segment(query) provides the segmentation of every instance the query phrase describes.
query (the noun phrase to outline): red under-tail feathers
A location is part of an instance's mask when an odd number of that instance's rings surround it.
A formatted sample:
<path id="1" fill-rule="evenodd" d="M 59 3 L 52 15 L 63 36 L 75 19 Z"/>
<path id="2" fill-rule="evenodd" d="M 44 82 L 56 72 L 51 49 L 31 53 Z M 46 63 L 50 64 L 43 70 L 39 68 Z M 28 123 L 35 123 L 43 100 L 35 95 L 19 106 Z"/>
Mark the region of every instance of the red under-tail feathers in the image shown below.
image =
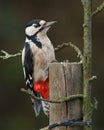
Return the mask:
<path id="1" fill-rule="evenodd" d="M 44 99 L 48 99 L 49 97 L 49 78 L 47 78 L 46 81 L 39 81 L 35 83 L 33 87 L 34 91 L 39 92 L 42 96 Z"/>

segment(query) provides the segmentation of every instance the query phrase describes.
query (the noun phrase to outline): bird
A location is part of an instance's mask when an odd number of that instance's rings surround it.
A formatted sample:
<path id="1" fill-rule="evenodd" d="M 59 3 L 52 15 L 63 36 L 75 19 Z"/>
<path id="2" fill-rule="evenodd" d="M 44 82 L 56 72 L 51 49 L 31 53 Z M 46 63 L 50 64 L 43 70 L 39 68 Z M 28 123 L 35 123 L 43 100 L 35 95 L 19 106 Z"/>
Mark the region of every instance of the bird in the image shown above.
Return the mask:
<path id="1" fill-rule="evenodd" d="M 48 21 L 50 22 L 40 19 L 36 19 L 27 23 L 27 24 L 25 28 L 25 37 L 26 37 L 24 45 L 22 52 L 22 64 L 24 76 L 25 81 L 28 92 L 36 96 L 37 97 L 45 99 L 49 99 L 49 63 L 55 62 L 56 61 L 54 48 L 52 43 L 47 35 L 47 32 L 54 23 L 56 23 L 56 21 Z M 45 114 L 45 115 L 49 116 L 49 103 L 44 101 L 36 100 L 31 97 L 32 105 L 35 112 L 35 115 L 38 116 L 42 107 Z"/>

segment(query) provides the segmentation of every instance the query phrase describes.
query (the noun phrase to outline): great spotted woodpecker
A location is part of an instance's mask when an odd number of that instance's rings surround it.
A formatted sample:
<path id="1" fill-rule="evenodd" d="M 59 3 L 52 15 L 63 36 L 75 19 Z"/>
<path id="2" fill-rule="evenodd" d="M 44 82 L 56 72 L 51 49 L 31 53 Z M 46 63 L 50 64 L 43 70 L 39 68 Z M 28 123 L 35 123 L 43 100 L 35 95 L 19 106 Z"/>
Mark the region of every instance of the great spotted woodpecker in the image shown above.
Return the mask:
<path id="1" fill-rule="evenodd" d="M 49 63 L 56 61 L 55 59 L 55 55 L 53 46 L 50 40 L 47 35 L 47 32 L 51 26 L 51 25 L 55 23 L 55 21 L 49 22 L 47 22 L 43 20 L 37 19 L 38 20 L 33 20 L 29 22 L 26 26 L 25 32 L 26 38 L 24 47 L 22 53 L 22 63 L 24 75 L 25 80 L 28 91 L 38 97 L 45 98 L 43 99 L 48 99 L 49 97 L 49 76 L 48 71 Z M 34 100 L 32 97 L 31 99 L 36 116 L 38 116 L 42 105 L 44 113 L 48 116 L 49 114 L 49 104 L 46 102 Z"/>

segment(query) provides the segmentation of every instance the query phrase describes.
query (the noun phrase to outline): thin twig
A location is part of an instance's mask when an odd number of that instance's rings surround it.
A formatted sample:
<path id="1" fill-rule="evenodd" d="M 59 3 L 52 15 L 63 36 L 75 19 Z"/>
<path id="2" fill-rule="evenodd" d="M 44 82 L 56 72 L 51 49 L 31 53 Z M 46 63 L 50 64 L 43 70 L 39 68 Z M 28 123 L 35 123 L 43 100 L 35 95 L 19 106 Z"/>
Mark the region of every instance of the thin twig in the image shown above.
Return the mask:
<path id="1" fill-rule="evenodd" d="M 89 81 L 93 81 L 93 80 L 97 79 L 97 75 L 96 77 L 95 75 L 93 76 L 89 79 Z"/>
<path id="2" fill-rule="evenodd" d="M 83 98 L 83 94 L 75 94 L 77 95 L 72 95 L 68 97 L 62 98 L 60 101 L 60 103 L 64 103 L 64 102 L 73 100 L 77 98 Z"/>
<path id="3" fill-rule="evenodd" d="M 56 101 L 57 100 L 49 100 L 37 97 L 31 93 L 27 90 L 23 88 L 21 88 L 20 91 L 26 93 L 27 94 L 36 100 L 45 101 L 45 102 L 54 103 L 63 103 L 67 101 L 71 101 L 77 98 L 83 98 L 83 94 L 79 94 L 68 96 L 70 97 L 65 97 L 61 99 Z"/>
<path id="4" fill-rule="evenodd" d="M 36 100 L 45 101 L 45 102 L 56 103 L 60 103 L 62 102 L 58 101 L 49 100 L 37 97 L 31 93 L 27 90 L 23 88 L 21 88 L 20 91 L 26 93 L 27 94 Z"/>
<path id="5" fill-rule="evenodd" d="M 0 57 L 0 58 L 4 60 L 5 59 L 7 59 L 13 57 L 20 56 L 21 55 L 21 51 L 15 54 L 10 54 L 7 52 L 3 50 L 1 50 L 1 53 L 5 54 L 1 56 Z"/>
<path id="6" fill-rule="evenodd" d="M 72 46 L 70 47 L 74 48 L 75 52 L 77 53 L 77 57 L 80 58 L 80 63 L 84 62 L 83 61 L 83 56 L 81 50 L 75 45 L 70 42 L 66 43 L 63 43 L 59 45 L 56 45 L 58 46 L 54 49 L 55 51 L 56 52 L 64 48 L 65 47 Z"/>
<path id="7" fill-rule="evenodd" d="M 92 12 L 92 16 L 93 16 L 101 12 L 104 8 L 104 0 L 96 9 L 96 10 Z"/>
<path id="8" fill-rule="evenodd" d="M 69 43 L 63 43 L 59 45 L 58 44 L 56 48 L 54 48 L 55 52 L 57 52 L 66 47 L 70 46 L 74 48 L 78 55 L 77 57 L 78 57 L 82 60 L 83 55 L 82 54 L 79 48 L 71 43 L 72 42 L 67 42 Z M 1 53 L 5 54 L 1 56 L 0 57 L 2 59 L 6 59 L 14 57 L 19 56 L 22 54 L 21 51 L 15 54 L 9 54 L 7 51 L 1 50 Z"/>
<path id="9" fill-rule="evenodd" d="M 94 108 L 95 109 L 97 110 L 98 106 L 98 100 L 94 97 L 93 96 L 94 102 L 94 106 L 93 104 Z"/>
<path id="10" fill-rule="evenodd" d="M 75 45 L 70 42 L 71 43 L 69 43 L 72 48 L 74 48 L 75 52 L 76 51 L 78 59 L 79 57 L 80 59 L 80 63 L 84 62 L 83 61 L 83 56 L 81 50 Z"/>
<path id="11" fill-rule="evenodd" d="M 15 54 L 9 54 L 7 51 L 1 50 L 1 54 L 2 53 L 4 54 L 0 56 L 0 58 L 4 60 L 5 59 L 12 58 L 13 57 L 20 56 L 22 54 L 21 51 Z M 63 43 L 59 45 L 56 45 L 58 46 L 54 49 L 55 51 L 56 52 L 62 49 L 62 48 L 70 46 L 70 43 Z"/>
<path id="12" fill-rule="evenodd" d="M 70 42 L 66 43 L 64 43 L 57 45 L 58 46 L 54 49 L 55 51 L 56 52 L 62 49 L 62 48 L 70 46 Z"/>
<path id="13" fill-rule="evenodd" d="M 0 59 L 4 59 L 2 60 L 14 57 L 19 56 L 22 54 L 21 51 L 15 54 L 10 54 L 6 51 L 2 50 L 0 51 L 3 55 L 0 56 Z M 65 47 L 70 46 L 70 43 L 63 43 L 59 45 L 54 49 L 55 51 L 56 52 Z"/>

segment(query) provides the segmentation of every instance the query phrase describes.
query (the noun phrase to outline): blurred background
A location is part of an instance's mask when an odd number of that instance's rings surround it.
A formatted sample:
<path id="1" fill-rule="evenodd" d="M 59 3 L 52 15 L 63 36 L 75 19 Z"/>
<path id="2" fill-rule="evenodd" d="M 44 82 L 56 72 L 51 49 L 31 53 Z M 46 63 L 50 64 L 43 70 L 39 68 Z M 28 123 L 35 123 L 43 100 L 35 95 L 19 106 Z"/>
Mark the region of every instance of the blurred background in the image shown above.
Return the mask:
<path id="1" fill-rule="evenodd" d="M 82 40 L 83 30 L 82 26 L 83 22 L 83 9 L 80 0 L 66 0 L 62 1 L 56 0 L 16 0 L 0 0 L 0 50 L 4 50 L 10 53 L 15 53 L 23 49 L 25 37 L 24 33 L 24 29 L 27 22 L 33 19 L 43 19 L 48 21 L 55 20 L 59 22 L 53 26 L 48 33 L 48 35 L 53 43 L 55 48 L 59 44 L 66 42 L 71 42 L 76 45 L 81 49 L 83 48 L 83 38 Z M 20 92 L 20 88 L 25 86 L 22 69 L 21 62 L 21 56 L 5 60 L 0 59 L 0 130 L 37 130 L 47 125 L 49 121 L 42 111 L 40 116 L 36 118 L 33 110 L 31 106 L 31 102 L 28 96 Z M 104 99 L 104 57 L 103 59 L 104 53 L 104 10 L 102 12 L 93 17 L 93 75 L 97 75 L 98 79 L 94 81 L 92 89 L 92 93 L 93 97 L 96 97 L 99 103 L 98 108 L 95 112 L 94 110 L 93 119 L 94 125 L 93 130 L 104 130 Z M 70 47 L 63 49 L 56 53 L 57 61 L 63 61 L 67 59 L 71 62 L 74 61 L 78 61 L 75 51 Z M 93 0 L 92 4 L 93 11 L 100 4 L 102 0 Z"/>

